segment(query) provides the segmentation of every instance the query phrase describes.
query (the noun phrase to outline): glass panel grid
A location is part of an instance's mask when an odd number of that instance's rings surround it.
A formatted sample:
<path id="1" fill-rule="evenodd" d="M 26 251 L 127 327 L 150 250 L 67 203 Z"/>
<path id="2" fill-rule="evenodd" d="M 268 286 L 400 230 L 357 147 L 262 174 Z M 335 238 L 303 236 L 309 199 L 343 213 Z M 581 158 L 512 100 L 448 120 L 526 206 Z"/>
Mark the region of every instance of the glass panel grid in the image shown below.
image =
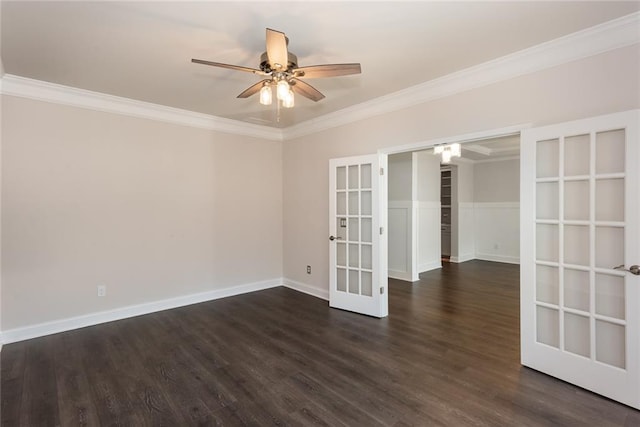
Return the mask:
<path id="1" fill-rule="evenodd" d="M 351 189 L 358 189 L 360 188 L 359 179 L 359 165 L 350 165 L 348 168 L 348 188 Z"/>
<path id="2" fill-rule="evenodd" d="M 590 357 L 590 317 L 582 316 L 566 312 L 564 314 L 564 350 L 586 357 Z"/>
<path id="3" fill-rule="evenodd" d="M 343 238 L 336 242 L 337 282 L 338 291 L 345 292 L 356 295 L 373 296 L 373 255 L 372 236 L 373 232 L 372 203 L 372 176 L 373 172 L 371 163 L 361 165 L 349 165 L 337 170 L 337 188 L 336 192 L 337 200 L 336 215 L 337 236 Z"/>
<path id="4" fill-rule="evenodd" d="M 600 362 L 624 369 L 626 365 L 625 355 L 626 351 L 625 326 L 620 325 L 600 320 L 596 320 L 595 325 L 596 331 L 596 360 Z"/>
<path id="5" fill-rule="evenodd" d="M 614 275 L 595 273 L 595 311 L 597 314 L 619 319 L 625 320 L 625 278 L 622 276 L 616 276 Z"/>
<path id="6" fill-rule="evenodd" d="M 554 139 L 552 140 L 538 141 L 536 145 L 536 178 L 557 177 L 559 174 L 559 139 Z"/>
<path id="7" fill-rule="evenodd" d="M 585 135 L 571 136 L 566 137 L 564 141 L 564 148 L 565 152 L 564 157 L 564 177 L 571 176 L 588 175 L 590 172 L 590 134 L 583 134 Z"/>
<path id="8" fill-rule="evenodd" d="M 597 179 L 595 185 L 596 208 L 595 217 L 596 221 L 624 221 L 624 179 Z"/>
<path id="9" fill-rule="evenodd" d="M 598 132 L 595 136 L 596 141 L 595 146 L 595 151 L 597 160 L 596 163 L 595 173 L 599 174 L 614 173 L 621 173 L 625 172 L 625 159 L 626 155 L 625 148 L 625 129 L 619 129 L 602 132 Z"/>
<path id="10" fill-rule="evenodd" d="M 625 280 L 622 276 L 596 272 L 595 268 L 609 269 L 624 262 L 625 160 L 625 129 L 560 138 L 536 142 L 536 261 L 536 337 L 536 341 L 619 368 L 626 368 Z"/>
<path id="11" fill-rule="evenodd" d="M 554 347 L 559 348 L 559 319 L 558 310 L 553 309 L 541 306 L 536 306 L 536 331 L 537 341 Z"/>
<path id="12" fill-rule="evenodd" d="M 563 290 L 564 294 L 563 305 L 567 307 L 588 312 L 590 311 L 590 275 L 588 271 L 583 271 L 564 268 L 564 275 Z"/>
<path id="13" fill-rule="evenodd" d="M 536 301 L 559 305 L 559 285 L 558 268 L 542 265 L 536 265 Z"/>

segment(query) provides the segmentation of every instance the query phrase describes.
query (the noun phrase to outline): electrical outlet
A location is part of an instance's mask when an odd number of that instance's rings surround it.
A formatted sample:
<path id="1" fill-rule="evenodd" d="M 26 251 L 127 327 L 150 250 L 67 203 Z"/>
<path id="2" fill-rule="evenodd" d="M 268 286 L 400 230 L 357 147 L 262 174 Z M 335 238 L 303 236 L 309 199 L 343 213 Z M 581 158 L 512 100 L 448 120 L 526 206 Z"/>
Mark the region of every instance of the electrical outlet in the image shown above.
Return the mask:
<path id="1" fill-rule="evenodd" d="M 102 285 L 98 285 L 100 286 L 97 286 L 97 295 L 98 297 L 102 297 L 106 296 L 106 286 Z"/>
<path id="2" fill-rule="evenodd" d="M 309 265 L 307 265 L 307 274 L 311 274 L 311 266 Z"/>

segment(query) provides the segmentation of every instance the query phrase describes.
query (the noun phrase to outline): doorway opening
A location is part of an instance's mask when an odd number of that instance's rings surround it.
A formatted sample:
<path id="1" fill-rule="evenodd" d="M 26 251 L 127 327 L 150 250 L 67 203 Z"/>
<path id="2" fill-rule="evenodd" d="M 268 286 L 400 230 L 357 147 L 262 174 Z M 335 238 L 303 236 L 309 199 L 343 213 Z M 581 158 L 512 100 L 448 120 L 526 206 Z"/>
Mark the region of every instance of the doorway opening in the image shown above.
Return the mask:
<path id="1" fill-rule="evenodd" d="M 388 273 L 390 278 L 413 282 L 419 280 L 419 274 L 442 267 L 443 262 L 460 263 L 474 259 L 515 264 L 519 264 L 519 170 L 520 134 L 519 130 L 449 140 L 444 143 L 461 143 L 461 156 L 444 163 L 439 155 L 434 153 L 433 146 L 444 144 L 440 141 L 388 154 Z"/>

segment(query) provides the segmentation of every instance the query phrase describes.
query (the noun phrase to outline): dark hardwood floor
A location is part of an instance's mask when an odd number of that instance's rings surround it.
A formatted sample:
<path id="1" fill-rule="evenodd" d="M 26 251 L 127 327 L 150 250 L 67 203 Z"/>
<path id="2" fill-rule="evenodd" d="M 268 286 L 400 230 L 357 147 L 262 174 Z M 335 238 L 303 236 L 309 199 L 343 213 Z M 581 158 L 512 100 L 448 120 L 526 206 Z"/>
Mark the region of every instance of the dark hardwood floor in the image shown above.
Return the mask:
<path id="1" fill-rule="evenodd" d="M 327 425 L 331 426 L 480 425 L 566 425 L 623 426 L 640 425 L 640 412 L 519 365 L 519 295 L 517 266 L 477 261 L 445 265 L 442 270 L 423 274 L 419 283 L 390 282 L 390 317 L 381 320 L 328 308 L 327 302 L 282 287 L 7 345 L 1 351 L 1 426 L 108 425 L 147 426 L 232 425 Z"/>

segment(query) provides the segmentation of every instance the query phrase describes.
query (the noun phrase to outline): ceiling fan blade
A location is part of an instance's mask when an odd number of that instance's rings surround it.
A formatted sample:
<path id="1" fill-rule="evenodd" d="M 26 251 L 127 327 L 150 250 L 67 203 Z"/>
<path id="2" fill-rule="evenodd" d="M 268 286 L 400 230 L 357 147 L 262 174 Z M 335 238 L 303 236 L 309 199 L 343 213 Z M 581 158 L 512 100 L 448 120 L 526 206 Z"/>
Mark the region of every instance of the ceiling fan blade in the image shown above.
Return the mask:
<path id="1" fill-rule="evenodd" d="M 251 86 L 238 95 L 237 98 L 247 98 L 251 96 L 260 91 L 264 83 L 269 81 L 269 79 L 265 79 Z"/>
<path id="2" fill-rule="evenodd" d="M 267 74 L 258 69 L 227 64 L 197 59 L 190 60 L 194 63 L 224 68 L 240 71 L 249 72 L 261 75 Z"/>
<path id="3" fill-rule="evenodd" d="M 292 84 L 291 88 L 294 92 L 299 94 L 303 96 L 316 102 L 326 97 L 320 92 L 312 86 L 305 82 L 301 80 L 295 79 L 291 79 Z"/>
<path id="4" fill-rule="evenodd" d="M 266 47 L 268 60 L 272 69 L 276 71 L 282 71 L 286 70 L 288 66 L 288 61 L 287 40 L 284 33 L 267 28 L 266 31 Z"/>
<path id="5" fill-rule="evenodd" d="M 332 64 L 318 65 L 298 68 L 293 70 L 294 75 L 299 78 L 319 78 L 340 76 L 357 74 L 361 74 L 361 65 L 358 63 L 350 63 L 348 64 Z"/>

